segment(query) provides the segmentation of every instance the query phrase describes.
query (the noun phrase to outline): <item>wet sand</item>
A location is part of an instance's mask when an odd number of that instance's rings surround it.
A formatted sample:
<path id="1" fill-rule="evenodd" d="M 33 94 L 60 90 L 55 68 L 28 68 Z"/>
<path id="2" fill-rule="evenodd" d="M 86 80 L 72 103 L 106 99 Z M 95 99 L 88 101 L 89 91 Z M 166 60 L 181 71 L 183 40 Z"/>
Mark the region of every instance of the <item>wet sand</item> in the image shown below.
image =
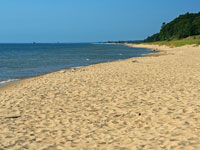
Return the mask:
<path id="1" fill-rule="evenodd" d="M 93 65 L 86 67 L 68 71 L 60 71 L 24 80 L 7 85 L 0 89 L 0 150 L 22 150 L 26 149 L 31 150 L 157 150 L 164 149 L 196 150 L 200 149 L 200 47 L 187 46 L 176 48 L 171 48 L 148 45 L 128 45 L 138 47 L 146 47 L 161 51 L 159 56 L 143 57 Z"/>

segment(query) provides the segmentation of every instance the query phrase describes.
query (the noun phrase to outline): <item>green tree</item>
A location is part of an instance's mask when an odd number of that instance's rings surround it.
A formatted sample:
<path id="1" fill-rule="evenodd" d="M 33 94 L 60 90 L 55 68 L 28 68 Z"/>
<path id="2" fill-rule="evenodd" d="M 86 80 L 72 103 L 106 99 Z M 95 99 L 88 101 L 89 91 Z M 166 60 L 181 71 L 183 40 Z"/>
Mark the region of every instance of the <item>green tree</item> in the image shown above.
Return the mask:
<path id="1" fill-rule="evenodd" d="M 161 28 L 160 32 L 151 36 L 146 38 L 144 41 L 147 42 L 162 41 L 166 40 L 181 39 L 189 36 L 198 35 L 200 34 L 200 12 L 198 13 L 187 13 L 176 18 L 172 21 L 166 24 L 167 23 L 163 22 Z"/>

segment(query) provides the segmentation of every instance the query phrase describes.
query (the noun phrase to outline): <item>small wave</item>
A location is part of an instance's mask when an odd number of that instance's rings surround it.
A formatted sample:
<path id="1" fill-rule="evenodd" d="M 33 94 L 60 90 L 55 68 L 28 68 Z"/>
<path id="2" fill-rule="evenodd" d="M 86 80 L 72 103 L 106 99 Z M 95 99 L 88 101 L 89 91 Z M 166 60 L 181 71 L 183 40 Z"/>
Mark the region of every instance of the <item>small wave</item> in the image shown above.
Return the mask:
<path id="1" fill-rule="evenodd" d="M 0 86 L 2 83 L 2 85 L 16 81 L 20 80 L 18 79 L 7 79 L 9 80 L 0 81 Z"/>
<path id="2" fill-rule="evenodd" d="M 83 67 L 85 66 L 78 66 L 73 68 L 78 69 Z"/>
<path id="3" fill-rule="evenodd" d="M 122 54 L 117 54 L 120 55 L 124 55 Z"/>
<path id="4" fill-rule="evenodd" d="M 24 69 L 24 67 L 6 67 L 9 69 L 15 70 Z"/>
<path id="5" fill-rule="evenodd" d="M 76 67 L 66 67 L 62 70 L 67 70 L 65 71 L 69 70 L 78 69 L 83 67 L 85 66 L 78 66 Z"/>
<path id="6" fill-rule="evenodd" d="M 86 59 L 88 61 L 91 59 Z"/>

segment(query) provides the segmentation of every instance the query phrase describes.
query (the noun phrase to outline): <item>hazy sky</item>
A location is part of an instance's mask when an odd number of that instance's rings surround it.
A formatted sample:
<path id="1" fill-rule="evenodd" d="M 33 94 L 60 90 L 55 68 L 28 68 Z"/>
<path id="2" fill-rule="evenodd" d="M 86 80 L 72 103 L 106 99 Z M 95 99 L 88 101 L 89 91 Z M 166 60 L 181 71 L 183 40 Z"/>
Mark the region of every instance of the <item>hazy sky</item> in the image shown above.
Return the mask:
<path id="1" fill-rule="evenodd" d="M 179 15 L 188 12 L 200 12 L 200 0 L 0 0 L 0 43 L 11 42 L 66 42 L 92 42 L 112 40 L 134 40 L 143 39 L 154 33 L 159 32 L 162 22 L 169 22 Z"/>

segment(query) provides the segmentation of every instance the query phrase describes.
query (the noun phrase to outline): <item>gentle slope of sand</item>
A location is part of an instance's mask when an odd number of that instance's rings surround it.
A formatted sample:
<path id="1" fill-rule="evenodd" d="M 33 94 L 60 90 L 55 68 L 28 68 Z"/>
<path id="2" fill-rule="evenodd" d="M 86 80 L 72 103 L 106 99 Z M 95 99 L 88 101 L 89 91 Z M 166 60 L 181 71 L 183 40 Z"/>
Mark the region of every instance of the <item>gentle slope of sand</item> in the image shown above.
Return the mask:
<path id="1" fill-rule="evenodd" d="M 165 47 L 146 46 L 156 49 L 161 49 L 163 55 L 157 56 L 137 58 L 107 63 L 103 63 L 69 71 L 61 71 L 25 80 L 12 84 L 0 89 L 0 150 L 22 150 L 26 149 L 31 150 L 156 150 L 165 149 L 196 150 L 200 149 L 200 48 L 188 46 L 172 49 Z"/>

